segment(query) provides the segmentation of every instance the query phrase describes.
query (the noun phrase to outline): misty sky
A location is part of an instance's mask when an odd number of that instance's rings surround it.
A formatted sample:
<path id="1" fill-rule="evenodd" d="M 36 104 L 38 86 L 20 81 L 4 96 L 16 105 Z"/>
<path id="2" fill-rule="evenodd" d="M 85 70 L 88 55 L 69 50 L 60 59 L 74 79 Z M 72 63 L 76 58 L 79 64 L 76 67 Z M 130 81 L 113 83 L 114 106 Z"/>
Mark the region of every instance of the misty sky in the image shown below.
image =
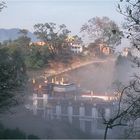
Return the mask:
<path id="1" fill-rule="evenodd" d="M 7 8 L 3 10 L 0 14 L 0 28 L 25 28 L 31 30 L 29 31 L 33 31 L 33 25 L 37 23 L 54 22 L 58 24 L 63 24 L 67 25 L 68 29 L 72 31 L 72 33 L 76 34 L 79 33 L 81 26 L 91 18 L 97 16 L 107 16 L 118 23 L 120 25 L 123 19 L 123 18 L 116 10 L 117 4 L 117 0 L 4 0 L 7 4 Z"/>

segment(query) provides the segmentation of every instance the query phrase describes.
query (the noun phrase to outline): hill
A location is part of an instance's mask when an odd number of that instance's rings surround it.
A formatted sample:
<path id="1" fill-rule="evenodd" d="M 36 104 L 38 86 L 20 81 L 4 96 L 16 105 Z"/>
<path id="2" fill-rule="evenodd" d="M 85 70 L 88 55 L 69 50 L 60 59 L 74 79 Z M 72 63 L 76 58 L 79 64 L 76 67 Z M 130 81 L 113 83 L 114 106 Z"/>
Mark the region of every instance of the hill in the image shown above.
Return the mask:
<path id="1" fill-rule="evenodd" d="M 0 29 L 0 42 L 3 42 L 5 40 L 9 40 L 9 39 L 13 40 L 17 38 L 18 38 L 19 34 L 20 33 L 18 33 L 20 29 L 16 28 L 11 28 L 13 29 Z M 29 31 L 28 33 L 28 37 L 30 37 L 32 41 L 36 41 L 37 39 L 33 33 Z"/>

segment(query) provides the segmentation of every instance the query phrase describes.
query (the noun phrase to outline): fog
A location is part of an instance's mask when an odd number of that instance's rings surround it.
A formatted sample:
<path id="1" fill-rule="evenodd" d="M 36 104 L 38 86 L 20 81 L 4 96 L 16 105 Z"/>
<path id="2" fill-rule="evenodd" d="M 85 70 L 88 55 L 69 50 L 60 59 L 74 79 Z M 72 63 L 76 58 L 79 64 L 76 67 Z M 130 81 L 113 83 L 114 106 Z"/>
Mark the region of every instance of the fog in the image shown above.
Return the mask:
<path id="1" fill-rule="evenodd" d="M 107 92 L 112 89 L 111 88 L 112 83 L 114 80 L 114 67 L 115 63 L 114 59 L 108 59 L 107 61 L 98 63 L 94 63 L 85 67 L 80 68 L 72 71 L 67 74 L 68 77 L 70 82 L 77 83 L 82 88 L 84 89 L 91 90 L 96 93 L 98 94 Z"/>
<path id="2" fill-rule="evenodd" d="M 59 76 L 60 77 L 68 78 L 71 83 L 75 83 L 79 85 L 82 89 L 92 90 L 94 94 L 100 95 L 101 94 L 109 93 L 113 93 L 113 84 L 117 81 L 119 81 L 125 84 L 127 84 L 130 79 L 132 79 L 132 77 L 133 73 L 138 72 L 137 68 L 133 67 L 131 62 L 127 60 L 117 65 L 116 64 L 116 60 L 111 58 L 107 58 L 105 62 L 98 63 L 94 63 L 71 71 L 71 72 L 66 73 Z M 37 115 L 33 115 L 33 114 L 32 110 L 27 110 L 25 107 L 29 100 L 29 96 L 27 94 L 30 91 L 27 91 L 26 95 L 25 103 L 16 107 L 14 107 L 10 110 L 15 113 L 12 114 L 8 112 L 7 113 L 0 116 L 1 121 L 6 127 L 11 128 L 15 128 L 17 127 L 24 132 L 28 134 L 33 134 L 38 136 L 41 138 L 91 138 L 90 134 L 82 132 L 80 129 L 78 129 L 71 125 L 66 121 L 53 120 L 51 121 L 44 118 L 43 117 L 42 113 L 37 112 L 39 113 Z M 104 136 L 100 135 L 100 137 L 96 136 L 96 137 L 94 135 L 94 138 L 102 138 Z"/>
<path id="3" fill-rule="evenodd" d="M 140 73 L 138 65 L 131 60 L 126 58 L 125 58 L 118 64 L 116 64 L 115 69 L 115 74 L 114 72 L 115 80 L 120 82 L 124 85 L 128 85 L 132 79 L 133 80 L 135 77 L 133 76 L 138 75 L 136 76 L 140 75 Z"/>

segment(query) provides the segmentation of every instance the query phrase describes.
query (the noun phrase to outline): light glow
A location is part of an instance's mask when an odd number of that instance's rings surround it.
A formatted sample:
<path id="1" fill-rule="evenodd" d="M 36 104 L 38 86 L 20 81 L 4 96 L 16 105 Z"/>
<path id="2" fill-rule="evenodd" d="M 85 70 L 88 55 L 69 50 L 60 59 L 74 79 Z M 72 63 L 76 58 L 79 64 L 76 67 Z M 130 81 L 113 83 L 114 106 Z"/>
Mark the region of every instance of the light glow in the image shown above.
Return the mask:
<path id="1" fill-rule="evenodd" d="M 80 97 L 87 98 L 99 98 L 105 100 L 105 101 L 112 100 L 112 97 L 107 96 L 103 96 L 91 95 L 93 96 L 89 95 L 83 95 Z"/>

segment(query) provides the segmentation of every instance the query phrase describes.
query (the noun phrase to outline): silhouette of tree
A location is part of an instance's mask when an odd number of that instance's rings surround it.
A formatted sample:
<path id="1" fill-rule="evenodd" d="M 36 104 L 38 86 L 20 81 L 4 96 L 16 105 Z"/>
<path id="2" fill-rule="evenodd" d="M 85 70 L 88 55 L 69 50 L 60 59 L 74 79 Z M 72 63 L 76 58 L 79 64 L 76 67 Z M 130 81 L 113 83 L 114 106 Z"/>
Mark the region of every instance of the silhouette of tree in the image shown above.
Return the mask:
<path id="1" fill-rule="evenodd" d="M 93 17 L 95 18 L 92 18 L 86 23 L 81 27 L 81 32 L 86 33 L 92 41 L 95 40 L 99 39 L 106 43 L 111 47 L 114 47 L 114 45 L 118 45 L 120 43 L 121 39 L 121 38 L 123 35 L 116 23 L 108 18 L 109 17 L 101 17 L 103 18 L 97 17 Z"/>
<path id="2" fill-rule="evenodd" d="M 140 118 L 140 77 L 138 73 L 137 72 L 134 76 L 133 80 L 130 81 L 128 86 L 124 85 L 124 86 L 121 85 L 122 88 L 118 91 L 119 95 L 118 104 L 118 108 L 115 113 L 115 114 L 111 116 L 108 120 L 103 117 L 104 119 L 104 123 L 106 126 L 105 132 L 104 135 L 104 139 L 108 138 L 107 137 L 108 129 L 111 129 L 117 126 L 127 126 L 133 133 L 133 126 L 132 124 Z M 140 51 L 140 0 L 120 0 L 121 3 L 118 4 L 118 10 L 120 13 L 120 14 L 124 15 L 125 19 L 124 27 L 126 30 L 126 38 L 129 38 L 133 47 L 137 49 L 137 51 Z M 135 58 L 134 58 L 133 62 L 139 64 L 139 60 Z M 130 131 L 128 131 L 129 136 L 130 135 Z"/>
<path id="3" fill-rule="evenodd" d="M 1 13 L 2 9 L 6 7 L 6 3 L 2 1 L 0 1 L 0 11 Z"/>

